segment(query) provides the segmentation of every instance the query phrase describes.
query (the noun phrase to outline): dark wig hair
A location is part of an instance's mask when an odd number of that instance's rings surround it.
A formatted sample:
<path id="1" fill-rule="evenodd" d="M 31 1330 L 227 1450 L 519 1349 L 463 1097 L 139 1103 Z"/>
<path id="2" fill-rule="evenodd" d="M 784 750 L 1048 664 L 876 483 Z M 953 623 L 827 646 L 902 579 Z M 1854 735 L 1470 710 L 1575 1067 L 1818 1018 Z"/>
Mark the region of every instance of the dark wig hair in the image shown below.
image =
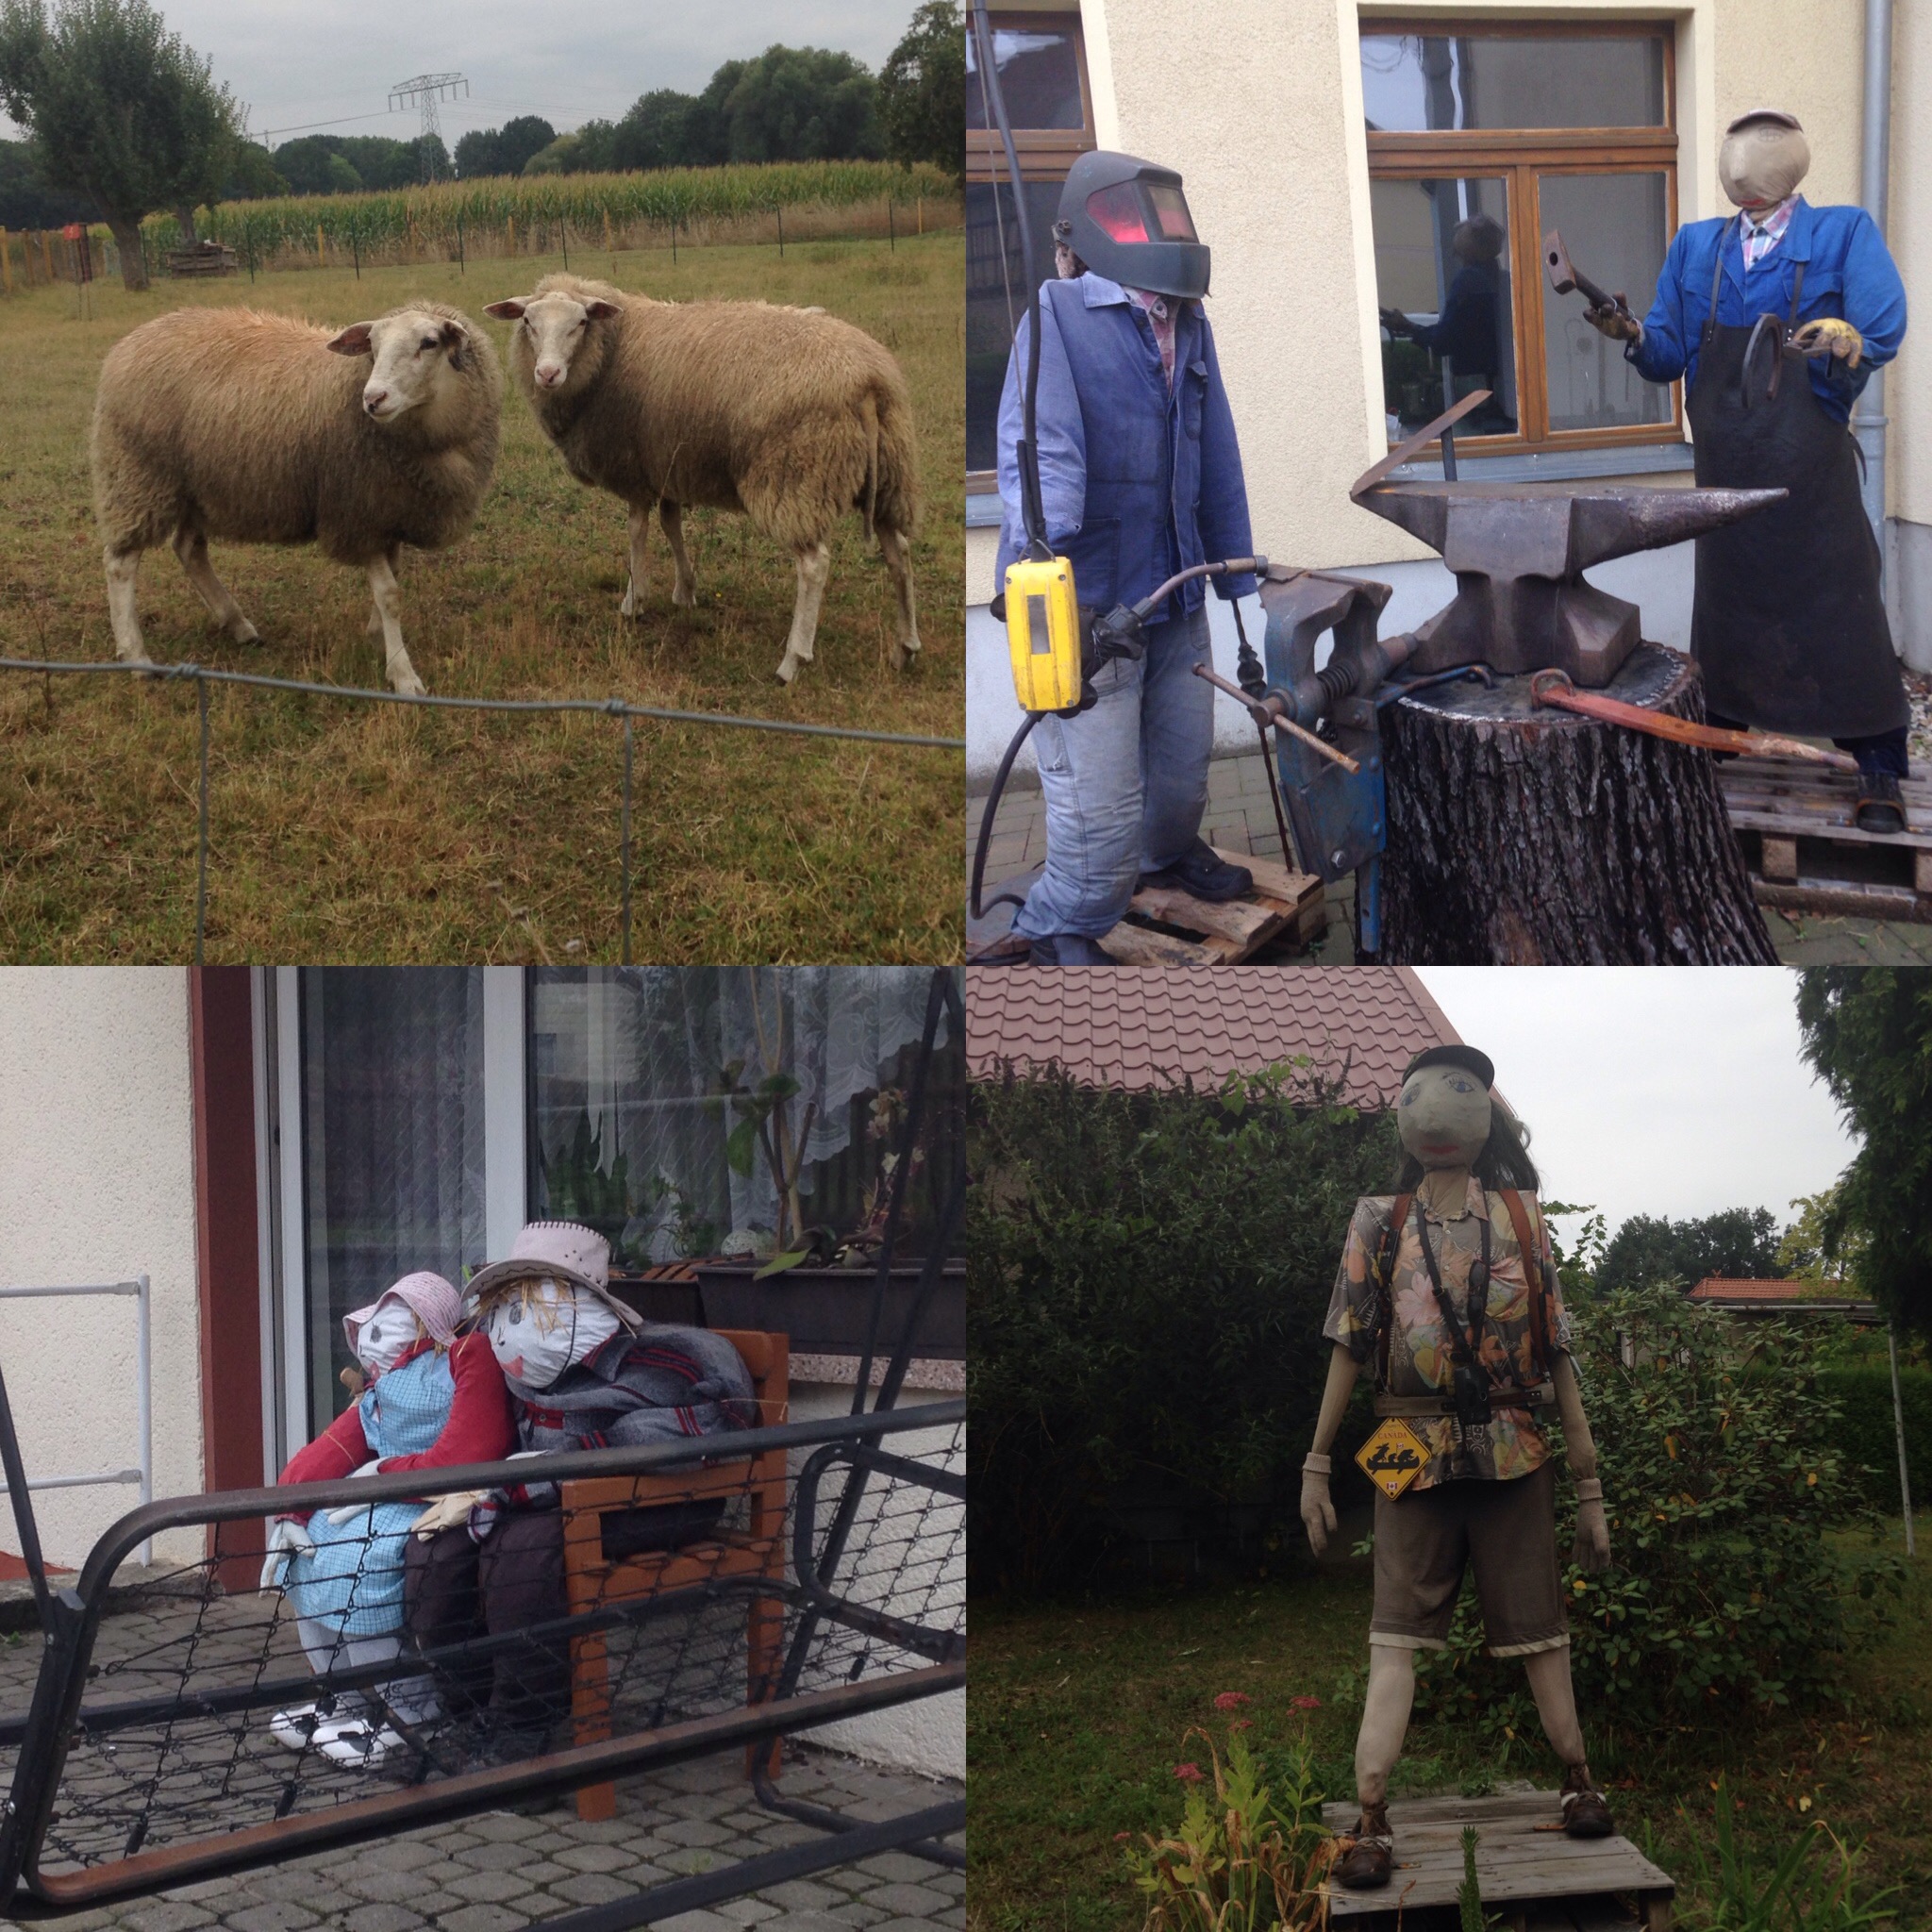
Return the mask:
<path id="1" fill-rule="evenodd" d="M 1491 1130 L 1484 1146 L 1474 1162 L 1472 1171 L 1489 1191 L 1513 1189 L 1527 1192 L 1540 1192 L 1540 1177 L 1528 1152 L 1528 1131 L 1501 1103 L 1492 1100 Z M 1395 1193 L 1412 1193 L 1420 1186 L 1425 1171 L 1419 1160 L 1405 1152 L 1395 1184 Z"/>

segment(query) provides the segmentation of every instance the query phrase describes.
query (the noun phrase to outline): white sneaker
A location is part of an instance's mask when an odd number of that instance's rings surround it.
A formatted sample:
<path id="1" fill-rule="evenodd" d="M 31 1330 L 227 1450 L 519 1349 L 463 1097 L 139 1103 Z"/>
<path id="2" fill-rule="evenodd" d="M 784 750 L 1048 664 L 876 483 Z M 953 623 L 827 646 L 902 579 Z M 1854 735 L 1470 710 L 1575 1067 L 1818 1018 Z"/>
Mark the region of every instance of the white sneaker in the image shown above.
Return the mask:
<path id="1" fill-rule="evenodd" d="M 317 1729 L 337 1721 L 319 1702 L 276 1711 L 270 1721 L 270 1732 L 276 1741 L 291 1750 L 300 1752 L 309 1748 Z"/>
<path id="2" fill-rule="evenodd" d="M 408 1748 L 403 1737 L 389 1725 L 378 1725 L 364 1719 L 351 1719 L 321 1727 L 315 1735 L 315 1746 L 327 1759 L 340 1764 L 366 1768 L 377 1767 L 391 1755 Z"/>

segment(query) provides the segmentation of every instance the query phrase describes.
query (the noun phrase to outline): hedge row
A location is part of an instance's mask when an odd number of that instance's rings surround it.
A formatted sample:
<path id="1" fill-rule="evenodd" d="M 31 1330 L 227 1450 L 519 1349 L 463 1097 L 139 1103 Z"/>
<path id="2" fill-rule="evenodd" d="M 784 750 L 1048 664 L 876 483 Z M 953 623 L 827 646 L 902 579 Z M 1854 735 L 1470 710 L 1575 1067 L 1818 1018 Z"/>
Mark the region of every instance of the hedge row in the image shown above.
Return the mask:
<path id="1" fill-rule="evenodd" d="M 1862 1479 L 1866 1496 L 1874 1507 L 1896 1512 L 1900 1506 L 1896 1438 L 1890 1373 L 1885 1362 L 1832 1366 L 1819 1371 L 1820 1385 L 1842 1407 L 1843 1450 L 1850 1462 L 1867 1473 Z M 1900 1395 L 1905 1416 L 1908 1472 L 1917 1511 L 1932 1507 L 1932 1369 L 1908 1367 L 1900 1370 Z"/>

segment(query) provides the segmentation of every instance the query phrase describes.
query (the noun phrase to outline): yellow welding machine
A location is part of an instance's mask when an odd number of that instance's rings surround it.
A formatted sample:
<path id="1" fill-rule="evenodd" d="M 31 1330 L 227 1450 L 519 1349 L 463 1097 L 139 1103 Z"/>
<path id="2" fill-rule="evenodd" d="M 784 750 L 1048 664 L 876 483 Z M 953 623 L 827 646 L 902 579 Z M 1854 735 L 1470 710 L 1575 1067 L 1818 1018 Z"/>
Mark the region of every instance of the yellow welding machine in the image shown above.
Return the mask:
<path id="1" fill-rule="evenodd" d="M 1022 558 L 1009 565 L 1006 575 L 1006 618 L 1015 689 L 1022 708 L 1033 713 L 1065 710 L 1078 704 L 1081 696 L 1081 655 L 1079 615 L 1071 564 L 1066 558 Z"/>

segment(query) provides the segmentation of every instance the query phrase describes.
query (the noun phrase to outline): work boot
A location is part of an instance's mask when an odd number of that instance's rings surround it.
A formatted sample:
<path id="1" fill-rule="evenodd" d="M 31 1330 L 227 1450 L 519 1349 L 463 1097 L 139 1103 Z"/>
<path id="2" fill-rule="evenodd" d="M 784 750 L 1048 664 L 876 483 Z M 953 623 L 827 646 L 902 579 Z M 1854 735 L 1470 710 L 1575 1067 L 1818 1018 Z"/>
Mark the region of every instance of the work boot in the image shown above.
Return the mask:
<path id="1" fill-rule="evenodd" d="M 1899 778 L 1890 772 L 1861 771 L 1858 776 L 1858 795 L 1855 818 L 1856 826 L 1869 833 L 1890 835 L 1901 833 L 1907 828 Z"/>
<path id="2" fill-rule="evenodd" d="M 1567 1770 L 1561 1790 L 1561 1807 L 1565 1834 L 1575 1839 L 1598 1839 L 1611 1836 L 1615 1829 L 1607 1801 L 1591 1781 L 1586 1765 L 1574 1765 Z"/>
<path id="3" fill-rule="evenodd" d="M 1062 932 L 1031 938 L 1029 964 L 1042 966 L 1095 965 L 1110 966 L 1116 963 L 1093 940 L 1082 935 Z"/>
<path id="4" fill-rule="evenodd" d="M 1203 839 L 1196 838 L 1191 846 L 1176 860 L 1158 871 L 1141 874 L 1139 882 L 1141 887 L 1179 889 L 1201 900 L 1217 903 L 1240 899 L 1253 889 L 1253 875 L 1249 870 L 1223 861 Z"/>
<path id="5" fill-rule="evenodd" d="M 1388 1885 L 1392 1872 L 1392 1837 L 1384 1802 L 1372 1805 L 1364 1804 L 1356 1831 L 1341 1840 L 1344 1849 L 1332 1870 L 1336 1882 L 1349 1890 L 1371 1890 Z"/>

